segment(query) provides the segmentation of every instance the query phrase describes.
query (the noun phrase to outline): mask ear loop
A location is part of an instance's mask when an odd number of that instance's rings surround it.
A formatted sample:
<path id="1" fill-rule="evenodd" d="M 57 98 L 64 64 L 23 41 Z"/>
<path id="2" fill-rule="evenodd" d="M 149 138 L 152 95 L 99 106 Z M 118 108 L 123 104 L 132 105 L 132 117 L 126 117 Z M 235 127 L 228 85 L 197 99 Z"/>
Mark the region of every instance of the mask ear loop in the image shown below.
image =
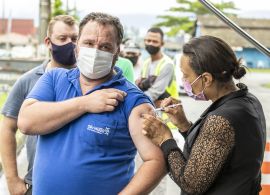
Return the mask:
<path id="1" fill-rule="evenodd" d="M 203 71 L 200 61 L 196 52 L 193 48 L 192 51 L 196 59 L 196 61 L 198 65 L 200 71 L 200 75 L 196 80 L 195 78 L 195 82 L 194 80 L 191 85 L 197 81 L 200 77 L 203 77 Z M 202 80 L 202 84 L 204 87 L 202 91 L 204 91 L 206 87 L 204 85 L 203 78 Z"/>
<path id="2" fill-rule="evenodd" d="M 190 85 L 192 86 L 201 76 L 202 78 L 202 75 L 199 75 Z"/>

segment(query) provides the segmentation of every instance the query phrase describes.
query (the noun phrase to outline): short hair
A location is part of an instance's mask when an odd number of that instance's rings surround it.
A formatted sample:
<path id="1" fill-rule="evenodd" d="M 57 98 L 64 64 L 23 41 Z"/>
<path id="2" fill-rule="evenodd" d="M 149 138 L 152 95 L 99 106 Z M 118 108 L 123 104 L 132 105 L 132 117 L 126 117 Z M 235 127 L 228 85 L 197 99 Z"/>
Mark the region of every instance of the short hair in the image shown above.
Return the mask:
<path id="1" fill-rule="evenodd" d="M 79 38 L 80 36 L 82 31 L 85 25 L 90 21 L 94 21 L 100 24 L 105 25 L 111 25 L 115 28 L 117 35 L 117 43 L 119 46 L 122 41 L 123 37 L 123 27 L 118 17 L 113 16 L 105 13 L 97 12 L 91 12 L 83 18 L 79 25 Z"/>
<path id="2" fill-rule="evenodd" d="M 53 28 L 56 22 L 60 21 L 66 24 L 66 25 L 71 26 L 75 25 L 76 23 L 75 19 L 71 16 L 67 15 L 60 15 L 53 17 L 50 21 L 48 25 L 47 31 L 47 35 L 49 38 L 52 34 L 53 30 Z"/>
<path id="3" fill-rule="evenodd" d="M 161 39 L 163 42 L 164 35 L 163 30 L 162 32 L 161 28 L 157 27 L 151 27 L 147 32 L 159 33 L 161 35 Z"/>

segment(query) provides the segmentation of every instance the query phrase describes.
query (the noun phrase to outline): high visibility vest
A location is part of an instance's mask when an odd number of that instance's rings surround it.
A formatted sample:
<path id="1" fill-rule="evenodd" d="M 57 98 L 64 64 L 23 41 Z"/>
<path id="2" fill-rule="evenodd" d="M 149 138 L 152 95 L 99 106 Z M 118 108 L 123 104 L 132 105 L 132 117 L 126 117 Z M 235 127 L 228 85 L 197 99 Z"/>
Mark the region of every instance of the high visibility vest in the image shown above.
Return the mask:
<path id="1" fill-rule="evenodd" d="M 166 92 L 172 97 L 176 99 L 180 98 L 179 97 L 179 96 L 176 79 L 175 76 L 175 71 L 174 69 L 173 78 L 170 84 L 166 88 Z M 163 54 L 163 57 L 159 62 L 156 67 L 154 74 L 154 76 L 159 76 L 161 72 L 165 65 L 169 63 L 173 64 L 173 61 L 167 56 Z M 142 71 L 141 75 L 143 78 L 147 78 L 148 76 L 147 74 L 148 68 L 151 62 L 151 59 L 149 58 L 144 62 Z"/>
<path id="2" fill-rule="evenodd" d="M 174 69 L 173 78 L 170 84 L 166 88 L 166 92 L 172 97 L 176 99 L 179 99 L 179 95 L 177 85 L 175 74 L 175 66 Z M 162 70 L 167 63 L 171 63 L 174 67 L 173 61 L 167 56 L 163 54 L 163 57 L 159 62 L 156 67 L 154 75 L 157 76 L 159 76 Z M 141 74 L 141 75 L 143 78 L 147 78 L 148 76 L 147 74 L 148 68 L 151 62 L 151 59 L 149 58 L 146 60 L 145 60 Z M 172 122 L 167 122 L 166 124 L 171 130 L 176 129 L 178 128 L 171 123 Z M 164 121 L 168 119 L 168 117 L 164 112 L 161 117 L 163 121 Z"/>

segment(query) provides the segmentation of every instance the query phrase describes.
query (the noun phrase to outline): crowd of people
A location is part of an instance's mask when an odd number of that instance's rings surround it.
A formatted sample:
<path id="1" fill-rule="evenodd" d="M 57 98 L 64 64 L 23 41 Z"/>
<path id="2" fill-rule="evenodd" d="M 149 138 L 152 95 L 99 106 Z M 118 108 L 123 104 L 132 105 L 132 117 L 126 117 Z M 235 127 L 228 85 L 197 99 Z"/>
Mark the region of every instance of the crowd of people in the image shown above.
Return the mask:
<path id="1" fill-rule="evenodd" d="M 163 52 L 164 34 L 159 27 L 150 27 L 144 38 L 145 49 L 150 56 L 142 62 L 140 46 L 131 39 L 123 41 L 123 26 L 117 17 L 105 13 L 93 12 L 85 16 L 78 25 L 72 16 L 62 15 L 52 18 L 48 26 L 47 35 L 44 41 L 50 53 L 50 59 L 21 76 L 14 85 L 2 110 L 3 118 L 0 131 L 0 149 L 3 168 L 10 195 L 68 195 L 87 194 L 112 195 L 116 194 L 131 195 L 150 194 L 167 173 L 180 188 L 182 194 L 253 195 L 260 193 L 261 168 L 266 136 L 266 126 L 262 106 L 256 97 L 248 91 L 246 84 L 235 82 L 245 75 L 245 70 L 229 45 L 219 38 L 211 36 L 204 36 L 193 38 L 183 46 L 183 53 L 180 59 L 180 64 L 175 64 L 173 60 Z M 177 83 L 179 79 L 183 82 L 183 86 L 187 95 L 196 100 L 213 102 L 195 123 L 188 120 L 182 106 Z M 17 129 L 27 135 L 26 147 L 29 166 L 25 179 L 18 176 L 16 157 L 16 133 Z M 177 129 L 185 139 L 185 146 L 183 152 L 178 146 L 171 133 L 172 128 Z M 134 160 L 137 153 L 142 160 L 136 170 Z M 160 117 L 155 114 L 156 107 L 164 112 Z M 176 78 L 176 72 L 179 68 L 182 73 L 182 78 Z"/>

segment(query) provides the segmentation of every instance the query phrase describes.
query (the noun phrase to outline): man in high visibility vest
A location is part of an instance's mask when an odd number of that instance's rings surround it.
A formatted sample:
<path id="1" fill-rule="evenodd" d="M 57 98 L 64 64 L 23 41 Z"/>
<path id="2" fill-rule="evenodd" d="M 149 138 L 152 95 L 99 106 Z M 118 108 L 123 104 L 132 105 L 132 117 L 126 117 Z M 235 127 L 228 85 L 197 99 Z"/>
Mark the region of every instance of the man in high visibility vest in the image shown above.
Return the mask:
<path id="1" fill-rule="evenodd" d="M 150 55 L 150 58 L 146 59 L 143 65 L 140 78 L 136 80 L 136 83 L 140 89 L 144 91 L 146 95 L 148 95 L 155 103 L 157 108 L 159 107 L 161 100 L 170 96 L 177 99 L 179 97 L 177 87 L 174 70 L 175 68 L 172 60 L 161 51 L 161 49 L 164 44 L 163 38 L 164 34 L 161 29 L 156 27 L 151 27 L 148 31 L 144 40 L 145 48 Z"/>

